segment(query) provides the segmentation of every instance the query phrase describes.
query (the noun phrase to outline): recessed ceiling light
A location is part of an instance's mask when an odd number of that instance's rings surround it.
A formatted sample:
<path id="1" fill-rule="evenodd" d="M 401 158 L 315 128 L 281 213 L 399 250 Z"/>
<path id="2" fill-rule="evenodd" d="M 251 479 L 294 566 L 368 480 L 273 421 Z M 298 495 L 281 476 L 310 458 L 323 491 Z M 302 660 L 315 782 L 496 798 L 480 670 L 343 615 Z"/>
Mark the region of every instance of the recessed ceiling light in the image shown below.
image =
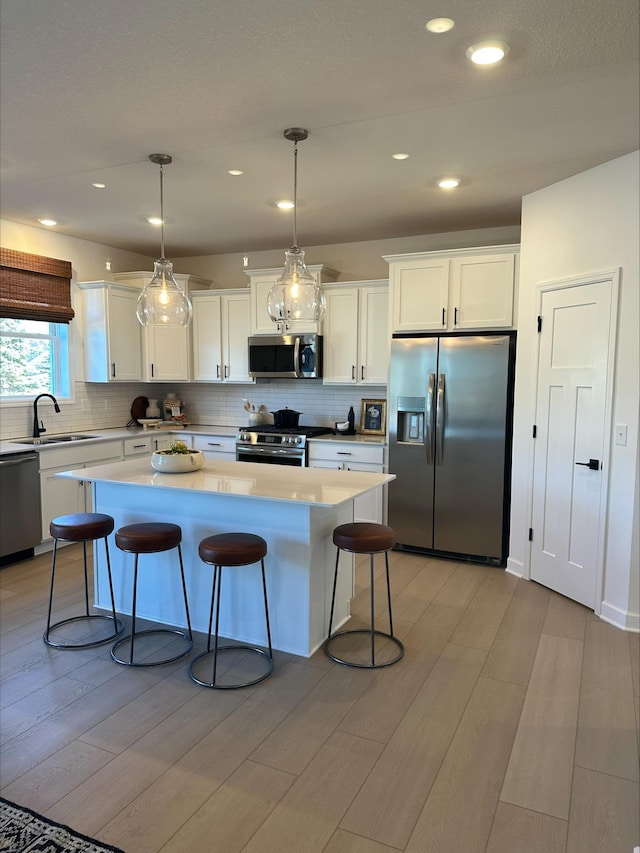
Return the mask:
<path id="1" fill-rule="evenodd" d="M 442 189 L 452 189 L 457 188 L 460 184 L 460 179 L 451 177 L 449 178 L 444 178 L 437 181 L 437 185 Z"/>
<path id="2" fill-rule="evenodd" d="M 292 201 L 279 201 L 276 206 L 280 209 L 284 210 L 288 210 L 293 209 L 295 205 Z"/>
<path id="3" fill-rule="evenodd" d="M 158 217 L 148 217 L 147 219 L 148 223 L 154 226 L 160 226 L 164 223 L 163 222 L 162 218 Z"/>
<path id="4" fill-rule="evenodd" d="M 104 183 L 99 182 L 96 182 L 92 183 L 93 188 L 97 188 L 101 189 L 106 187 L 106 184 Z"/>
<path id="5" fill-rule="evenodd" d="M 429 32 L 440 34 L 450 31 L 455 25 L 455 23 L 452 19 L 444 17 L 435 18 L 428 21 L 425 26 Z"/>
<path id="6" fill-rule="evenodd" d="M 239 176 L 243 174 L 243 170 L 235 169 L 230 169 L 227 173 L 233 176 Z"/>
<path id="7" fill-rule="evenodd" d="M 410 155 L 409 155 L 405 153 L 397 153 L 392 155 L 393 159 L 399 160 L 403 160 L 408 159 Z"/>
<path id="8" fill-rule="evenodd" d="M 57 221 L 53 219 L 49 218 L 41 218 L 37 220 L 43 225 L 50 227 L 57 225 Z"/>
<path id="9" fill-rule="evenodd" d="M 465 55 L 473 62 L 480 65 L 488 65 L 496 63 L 502 60 L 509 51 L 509 45 L 501 41 L 485 41 L 473 45 L 468 48 Z"/>

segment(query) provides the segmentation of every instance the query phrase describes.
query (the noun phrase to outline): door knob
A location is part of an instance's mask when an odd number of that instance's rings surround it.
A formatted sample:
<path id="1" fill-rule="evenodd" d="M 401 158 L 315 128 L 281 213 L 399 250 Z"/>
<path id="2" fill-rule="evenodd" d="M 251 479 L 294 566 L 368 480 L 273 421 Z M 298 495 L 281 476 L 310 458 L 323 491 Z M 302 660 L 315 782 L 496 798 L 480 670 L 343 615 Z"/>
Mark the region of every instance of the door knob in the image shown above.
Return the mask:
<path id="1" fill-rule="evenodd" d="M 587 467 L 591 470 L 600 470 L 600 460 L 591 458 L 588 462 L 577 462 L 574 464 Z"/>

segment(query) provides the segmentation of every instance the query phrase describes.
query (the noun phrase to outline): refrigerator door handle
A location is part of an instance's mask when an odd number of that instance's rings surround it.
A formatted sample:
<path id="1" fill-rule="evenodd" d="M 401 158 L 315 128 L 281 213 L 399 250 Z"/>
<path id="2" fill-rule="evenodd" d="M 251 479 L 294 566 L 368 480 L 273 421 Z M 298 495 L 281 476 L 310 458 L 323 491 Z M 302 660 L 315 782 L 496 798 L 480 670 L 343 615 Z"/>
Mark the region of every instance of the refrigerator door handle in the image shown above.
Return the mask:
<path id="1" fill-rule="evenodd" d="M 445 400 L 445 374 L 441 373 L 438 378 L 437 398 L 436 409 L 436 465 L 443 465 L 444 438 Z"/>
<path id="2" fill-rule="evenodd" d="M 433 465 L 433 431 L 434 415 L 435 411 L 434 406 L 435 384 L 436 377 L 435 373 L 430 373 L 426 401 L 426 422 L 425 427 L 426 461 L 428 465 Z"/>

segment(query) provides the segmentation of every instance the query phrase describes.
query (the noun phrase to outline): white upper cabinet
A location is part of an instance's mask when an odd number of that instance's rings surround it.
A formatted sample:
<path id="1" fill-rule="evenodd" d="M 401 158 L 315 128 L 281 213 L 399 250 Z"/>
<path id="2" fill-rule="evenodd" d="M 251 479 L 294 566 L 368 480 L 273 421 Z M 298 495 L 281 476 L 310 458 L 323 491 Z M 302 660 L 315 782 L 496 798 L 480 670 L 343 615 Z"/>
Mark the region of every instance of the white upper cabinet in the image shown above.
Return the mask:
<path id="1" fill-rule="evenodd" d="M 282 275 L 283 267 L 273 269 L 251 270 L 245 271 L 250 280 L 251 300 L 251 335 L 260 335 L 264 334 L 275 335 L 284 333 L 283 327 L 272 320 L 267 310 L 267 301 L 270 288 Z M 314 277 L 319 285 L 335 281 L 338 276 L 337 272 L 323 265 L 308 265 L 308 270 Z M 290 333 L 315 333 L 320 331 L 317 323 L 301 323 L 292 322 L 290 326 Z"/>
<path id="2" fill-rule="evenodd" d="M 388 318 L 388 281 L 379 281 L 335 284 L 324 288 L 327 307 L 323 328 L 324 340 L 324 355 L 323 384 L 347 384 L 378 385 L 387 383 L 389 341 Z"/>
<path id="3" fill-rule="evenodd" d="M 193 377 L 195 381 L 236 383 L 254 383 L 248 372 L 248 339 L 250 331 L 250 317 L 251 303 L 249 290 L 211 291 L 193 295 Z"/>
<path id="4" fill-rule="evenodd" d="M 136 306 L 138 291 L 103 281 L 78 283 L 83 296 L 85 382 L 123 382 L 138 381 L 142 380 L 141 328 L 136 315 Z"/>
<path id="5" fill-rule="evenodd" d="M 519 246 L 505 246 L 390 256 L 385 258 L 390 264 L 390 301 L 392 313 L 392 332 L 444 331 L 511 328 L 513 324 L 514 289 L 516 281 L 516 266 Z"/>
<path id="6" fill-rule="evenodd" d="M 142 327 L 142 377 L 144 381 L 152 382 L 175 381 L 188 381 L 190 377 L 190 327 L 170 327 L 148 326 Z M 115 282 L 135 288 L 137 292 L 151 281 L 153 273 L 148 270 L 113 274 Z M 182 274 L 174 274 L 177 284 L 190 296 L 201 290 L 208 290 L 212 282 L 194 276 Z"/>
<path id="7" fill-rule="evenodd" d="M 189 368 L 190 360 L 189 355 L 190 333 L 188 327 L 170 326 L 158 326 L 154 325 L 142 328 L 143 352 L 143 379 L 148 382 L 161 381 L 187 381 L 189 377 Z"/>

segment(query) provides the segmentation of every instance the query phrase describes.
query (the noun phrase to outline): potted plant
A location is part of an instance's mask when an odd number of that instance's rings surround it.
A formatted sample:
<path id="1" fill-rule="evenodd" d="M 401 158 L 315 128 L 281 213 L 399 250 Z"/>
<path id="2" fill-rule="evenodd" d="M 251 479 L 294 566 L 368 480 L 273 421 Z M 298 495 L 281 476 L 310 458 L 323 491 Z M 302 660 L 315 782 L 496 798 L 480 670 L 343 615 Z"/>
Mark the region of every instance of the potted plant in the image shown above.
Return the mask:
<path id="1" fill-rule="evenodd" d="M 183 473 L 198 470 L 204 465 L 204 456 L 202 452 L 198 450 L 193 450 L 187 446 L 185 442 L 178 440 L 174 442 L 169 450 L 157 451 L 153 452 L 151 460 L 152 466 L 155 470 L 164 473 Z"/>

